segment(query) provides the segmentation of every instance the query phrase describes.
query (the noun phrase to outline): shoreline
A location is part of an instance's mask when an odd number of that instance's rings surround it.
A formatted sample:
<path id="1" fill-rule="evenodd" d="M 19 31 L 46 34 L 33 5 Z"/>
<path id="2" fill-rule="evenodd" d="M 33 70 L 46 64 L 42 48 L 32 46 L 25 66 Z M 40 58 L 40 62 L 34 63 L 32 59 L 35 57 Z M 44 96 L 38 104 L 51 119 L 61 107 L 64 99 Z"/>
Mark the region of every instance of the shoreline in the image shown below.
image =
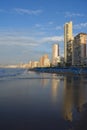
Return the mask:
<path id="1" fill-rule="evenodd" d="M 31 68 L 27 70 L 29 71 L 32 71 L 46 73 L 53 73 L 65 75 L 87 75 L 87 67 L 81 68 L 83 67 L 39 67 L 35 68 Z"/>

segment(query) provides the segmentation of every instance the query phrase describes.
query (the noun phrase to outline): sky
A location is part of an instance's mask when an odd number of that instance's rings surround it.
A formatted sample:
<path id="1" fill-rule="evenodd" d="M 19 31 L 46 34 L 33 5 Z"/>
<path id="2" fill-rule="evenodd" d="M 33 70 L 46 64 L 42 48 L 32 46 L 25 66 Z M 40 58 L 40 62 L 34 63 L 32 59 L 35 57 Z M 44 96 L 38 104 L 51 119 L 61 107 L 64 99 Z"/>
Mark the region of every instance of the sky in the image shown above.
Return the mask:
<path id="1" fill-rule="evenodd" d="M 79 33 L 82 32 L 87 33 L 87 0 L 0 0 L 0 64 L 12 64 L 27 63 L 30 61 L 38 61 L 43 54 L 48 54 L 48 55 L 51 60 L 52 52 L 52 45 L 56 43 L 57 44 L 59 44 L 60 55 L 63 56 L 64 54 L 64 24 L 70 21 L 74 22 L 73 23 L 73 34 L 74 36 Z"/>

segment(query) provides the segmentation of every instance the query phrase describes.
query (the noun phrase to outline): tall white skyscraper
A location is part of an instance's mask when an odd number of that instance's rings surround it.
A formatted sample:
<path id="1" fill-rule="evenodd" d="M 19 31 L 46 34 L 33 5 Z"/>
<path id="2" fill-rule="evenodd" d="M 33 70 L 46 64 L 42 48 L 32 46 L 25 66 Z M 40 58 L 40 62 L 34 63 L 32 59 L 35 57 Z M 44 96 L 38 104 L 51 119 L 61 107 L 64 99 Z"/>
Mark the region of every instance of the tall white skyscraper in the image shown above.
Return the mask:
<path id="1" fill-rule="evenodd" d="M 69 41 L 73 39 L 72 28 L 72 21 L 69 22 L 64 25 L 64 60 L 66 64 L 67 62 L 67 44 Z"/>
<path id="2" fill-rule="evenodd" d="M 53 44 L 52 49 L 52 64 L 55 65 L 56 59 L 59 55 L 59 45 L 57 44 Z"/>

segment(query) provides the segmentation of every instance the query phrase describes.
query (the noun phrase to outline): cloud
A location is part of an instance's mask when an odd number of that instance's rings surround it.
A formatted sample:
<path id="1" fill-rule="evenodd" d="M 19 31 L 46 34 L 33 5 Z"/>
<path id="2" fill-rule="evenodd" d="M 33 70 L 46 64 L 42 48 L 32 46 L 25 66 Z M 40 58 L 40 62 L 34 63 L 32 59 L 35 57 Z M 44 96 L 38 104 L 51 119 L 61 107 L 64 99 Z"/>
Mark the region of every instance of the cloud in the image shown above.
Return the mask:
<path id="1" fill-rule="evenodd" d="M 29 46 L 30 47 L 37 46 L 37 43 L 35 39 L 33 38 L 35 37 L 31 38 L 33 37 L 23 36 L 17 36 L 13 34 L 12 36 L 12 34 L 8 36 L 9 35 L 6 35 L 0 36 L 0 45 L 6 45 L 13 46 L 11 45 L 22 46 Z"/>
<path id="2" fill-rule="evenodd" d="M 82 23 L 74 25 L 74 29 L 79 29 L 86 28 L 87 26 L 87 21 L 86 23 Z"/>
<path id="3" fill-rule="evenodd" d="M 58 30 L 62 30 L 64 28 L 61 26 L 56 26 L 56 28 L 54 29 Z"/>
<path id="4" fill-rule="evenodd" d="M 13 46 L 11 45 L 22 46 L 27 46 L 32 47 L 39 46 L 43 44 L 51 43 L 58 42 L 62 42 L 63 40 L 63 36 L 51 36 L 47 37 L 45 34 L 41 35 L 40 36 L 40 32 L 37 32 L 37 36 L 36 34 L 31 35 L 33 34 L 30 34 L 30 32 L 22 32 L 24 33 L 20 32 L 7 31 L 3 32 L 1 30 L 0 35 L 0 45 L 9 45 Z"/>
<path id="5" fill-rule="evenodd" d="M 39 9 L 35 10 L 26 9 L 20 8 L 15 8 L 13 9 L 8 10 L 4 9 L 0 9 L 0 13 L 4 13 L 13 14 L 16 12 L 16 13 L 21 15 L 25 14 L 30 15 L 37 15 L 42 13 L 42 10 Z"/>
<path id="6" fill-rule="evenodd" d="M 3 56 L 5 57 L 0 59 L 3 60 L 0 62 L 5 63 L 11 62 L 11 64 L 13 59 L 14 59 L 14 63 L 16 63 L 22 61 L 27 61 L 32 59 L 33 60 L 39 60 L 39 57 L 46 53 L 49 55 L 51 54 L 51 46 L 53 43 L 57 43 L 60 44 L 63 40 L 63 36 L 51 36 L 47 37 L 47 35 L 44 35 L 44 34 L 40 36 L 38 30 L 37 33 L 39 35 L 33 34 L 32 36 L 31 31 L 23 30 L 25 31 L 21 30 L 23 31 L 19 30 L 20 31 L 15 30 L 17 31 L 10 30 L 10 31 L 6 29 L 6 30 L 1 31 L 0 29 L 0 54 L 1 58 Z M 8 58 L 10 57 L 10 59 L 8 62 Z M 60 46 L 61 47 L 63 44 L 60 45 Z"/>
<path id="7" fill-rule="evenodd" d="M 47 24 L 51 25 L 55 22 L 51 21 Z"/>
<path id="8" fill-rule="evenodd" d="M 65 17 L 84 17 L 86 15 L 79 13 L 77 13 L 65 12 Z"/>
<path id="9" fill-rule="evenodd" d="M 70 12 L 66 11 L 68 12 L 56 12 L 57 15 L 64 15 L 64 17 L 71 17 L 69 18 L 74 17 L 87 17 L 86 15 L 82 13 L 77 13 L 79 12 L 75 13 L 77 12 Z"/>
<path id="10" fill-rule="evenodd" d="M 19 8 L 15 8 L 14 11 L 21 15 L 24 14 L 33 15 L 37 15 L 43 12 L 41 11 L 43 10 L 32 10 Z"/>
<path id="11" fill-rule="evenodd" d="M 31 47 L 38 46 L 44 43 L 51 42 L 49 43 L 56 42 L 62 42 L 63 40 L 63 36 L 57 36 L 49 37 L 45 37 L 37 39 L 38 38 L 32 37 L 33 38 L 29 37 L 25 36 L 26 37 L 17 36 L 19 37 L 11 36 L 5 36 L 1 37 L 0 35 L 0 45 L 10 45 L 23 46 L 27 46 Z"/>
<path id="12" fill-rule="evenodd" d="M 46 37 L 42 39 L 42 42 L 62 42 L 64 40 L 63 36 L 53 36 L 51 37 Z"/>
<path id="13" fill-rule="evenodd" d="M 40 24 L 35 24 L 35 27 L 40 28 L 38 27 L 42 27 L 42 25 Z"/>

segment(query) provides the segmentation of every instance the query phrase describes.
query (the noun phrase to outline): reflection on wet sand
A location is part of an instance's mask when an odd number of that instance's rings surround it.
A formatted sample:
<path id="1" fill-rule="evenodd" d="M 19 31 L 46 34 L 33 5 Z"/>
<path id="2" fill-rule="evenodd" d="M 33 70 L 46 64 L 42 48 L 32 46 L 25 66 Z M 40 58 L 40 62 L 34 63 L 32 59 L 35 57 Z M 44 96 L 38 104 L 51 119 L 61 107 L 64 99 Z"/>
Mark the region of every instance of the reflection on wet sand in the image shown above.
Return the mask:
<path id="1" fill-rule="evenodd" d="M 64 118 L 66 120 L 72 121 L 72 114 L 73 100 L 73 91 L 72 80 L 70 80 L 66 77 L 64 77 L 64 104 L 63 108 Z"/>
<path id="2" fill-rule="evenodd" d="M 53 75 L 52 84 L 52 96 L 53 102 L 56 102 L 57 100 L 58 93 L 58 89 L 60 81 L 60 79 L 56 79 L 55 76 L 56 75 Z"/>
<path id="3" fill-rule="evenodd" d="M 44 73 L 42 74 L 41 85 L 42 87 L 46 87 L 47 86 L 49 82 L 49 78 L 45 78 L 46 76 L 46 74 Z"/>
<path id="4" fill-rule="evenodd" d="M 81 113 L 80 114 L 80 119 L 76 121 L 74 126 L 72 130 L 87 130 L 87 103 L 83 105 L 83 109 Z"/>
<path id="5" fill-rule="evenodd" d="M 86 102 L 86 87 L 84 85 L 84 81 L 83 77 L 80 77 L 80 79 L 73 77 L 68 78 L 70 77 L 64 77 L 64 108 L 63 106 L 64 114 L 64 119 L 71 121 L 72 121 L 74 117 L 73 116 L 73 109 L 76 109 L 76 111 L 81 112 L 83 104 Z"/>
<path id="6" fill-rule="evenodd" d="M 83 77 L 78 77 L 80 78 L 76 77 L 64 77 L 64 96 L 63 111 L 63 115 L 65 120 L 73 121 L 74 119 L 74 114 L 75 108 L 77 112 L 81 112 L 82 111 L 82 107 L 85 102 L 87 102 L 86 96 L 87 88 L 84 83 Z"/>

